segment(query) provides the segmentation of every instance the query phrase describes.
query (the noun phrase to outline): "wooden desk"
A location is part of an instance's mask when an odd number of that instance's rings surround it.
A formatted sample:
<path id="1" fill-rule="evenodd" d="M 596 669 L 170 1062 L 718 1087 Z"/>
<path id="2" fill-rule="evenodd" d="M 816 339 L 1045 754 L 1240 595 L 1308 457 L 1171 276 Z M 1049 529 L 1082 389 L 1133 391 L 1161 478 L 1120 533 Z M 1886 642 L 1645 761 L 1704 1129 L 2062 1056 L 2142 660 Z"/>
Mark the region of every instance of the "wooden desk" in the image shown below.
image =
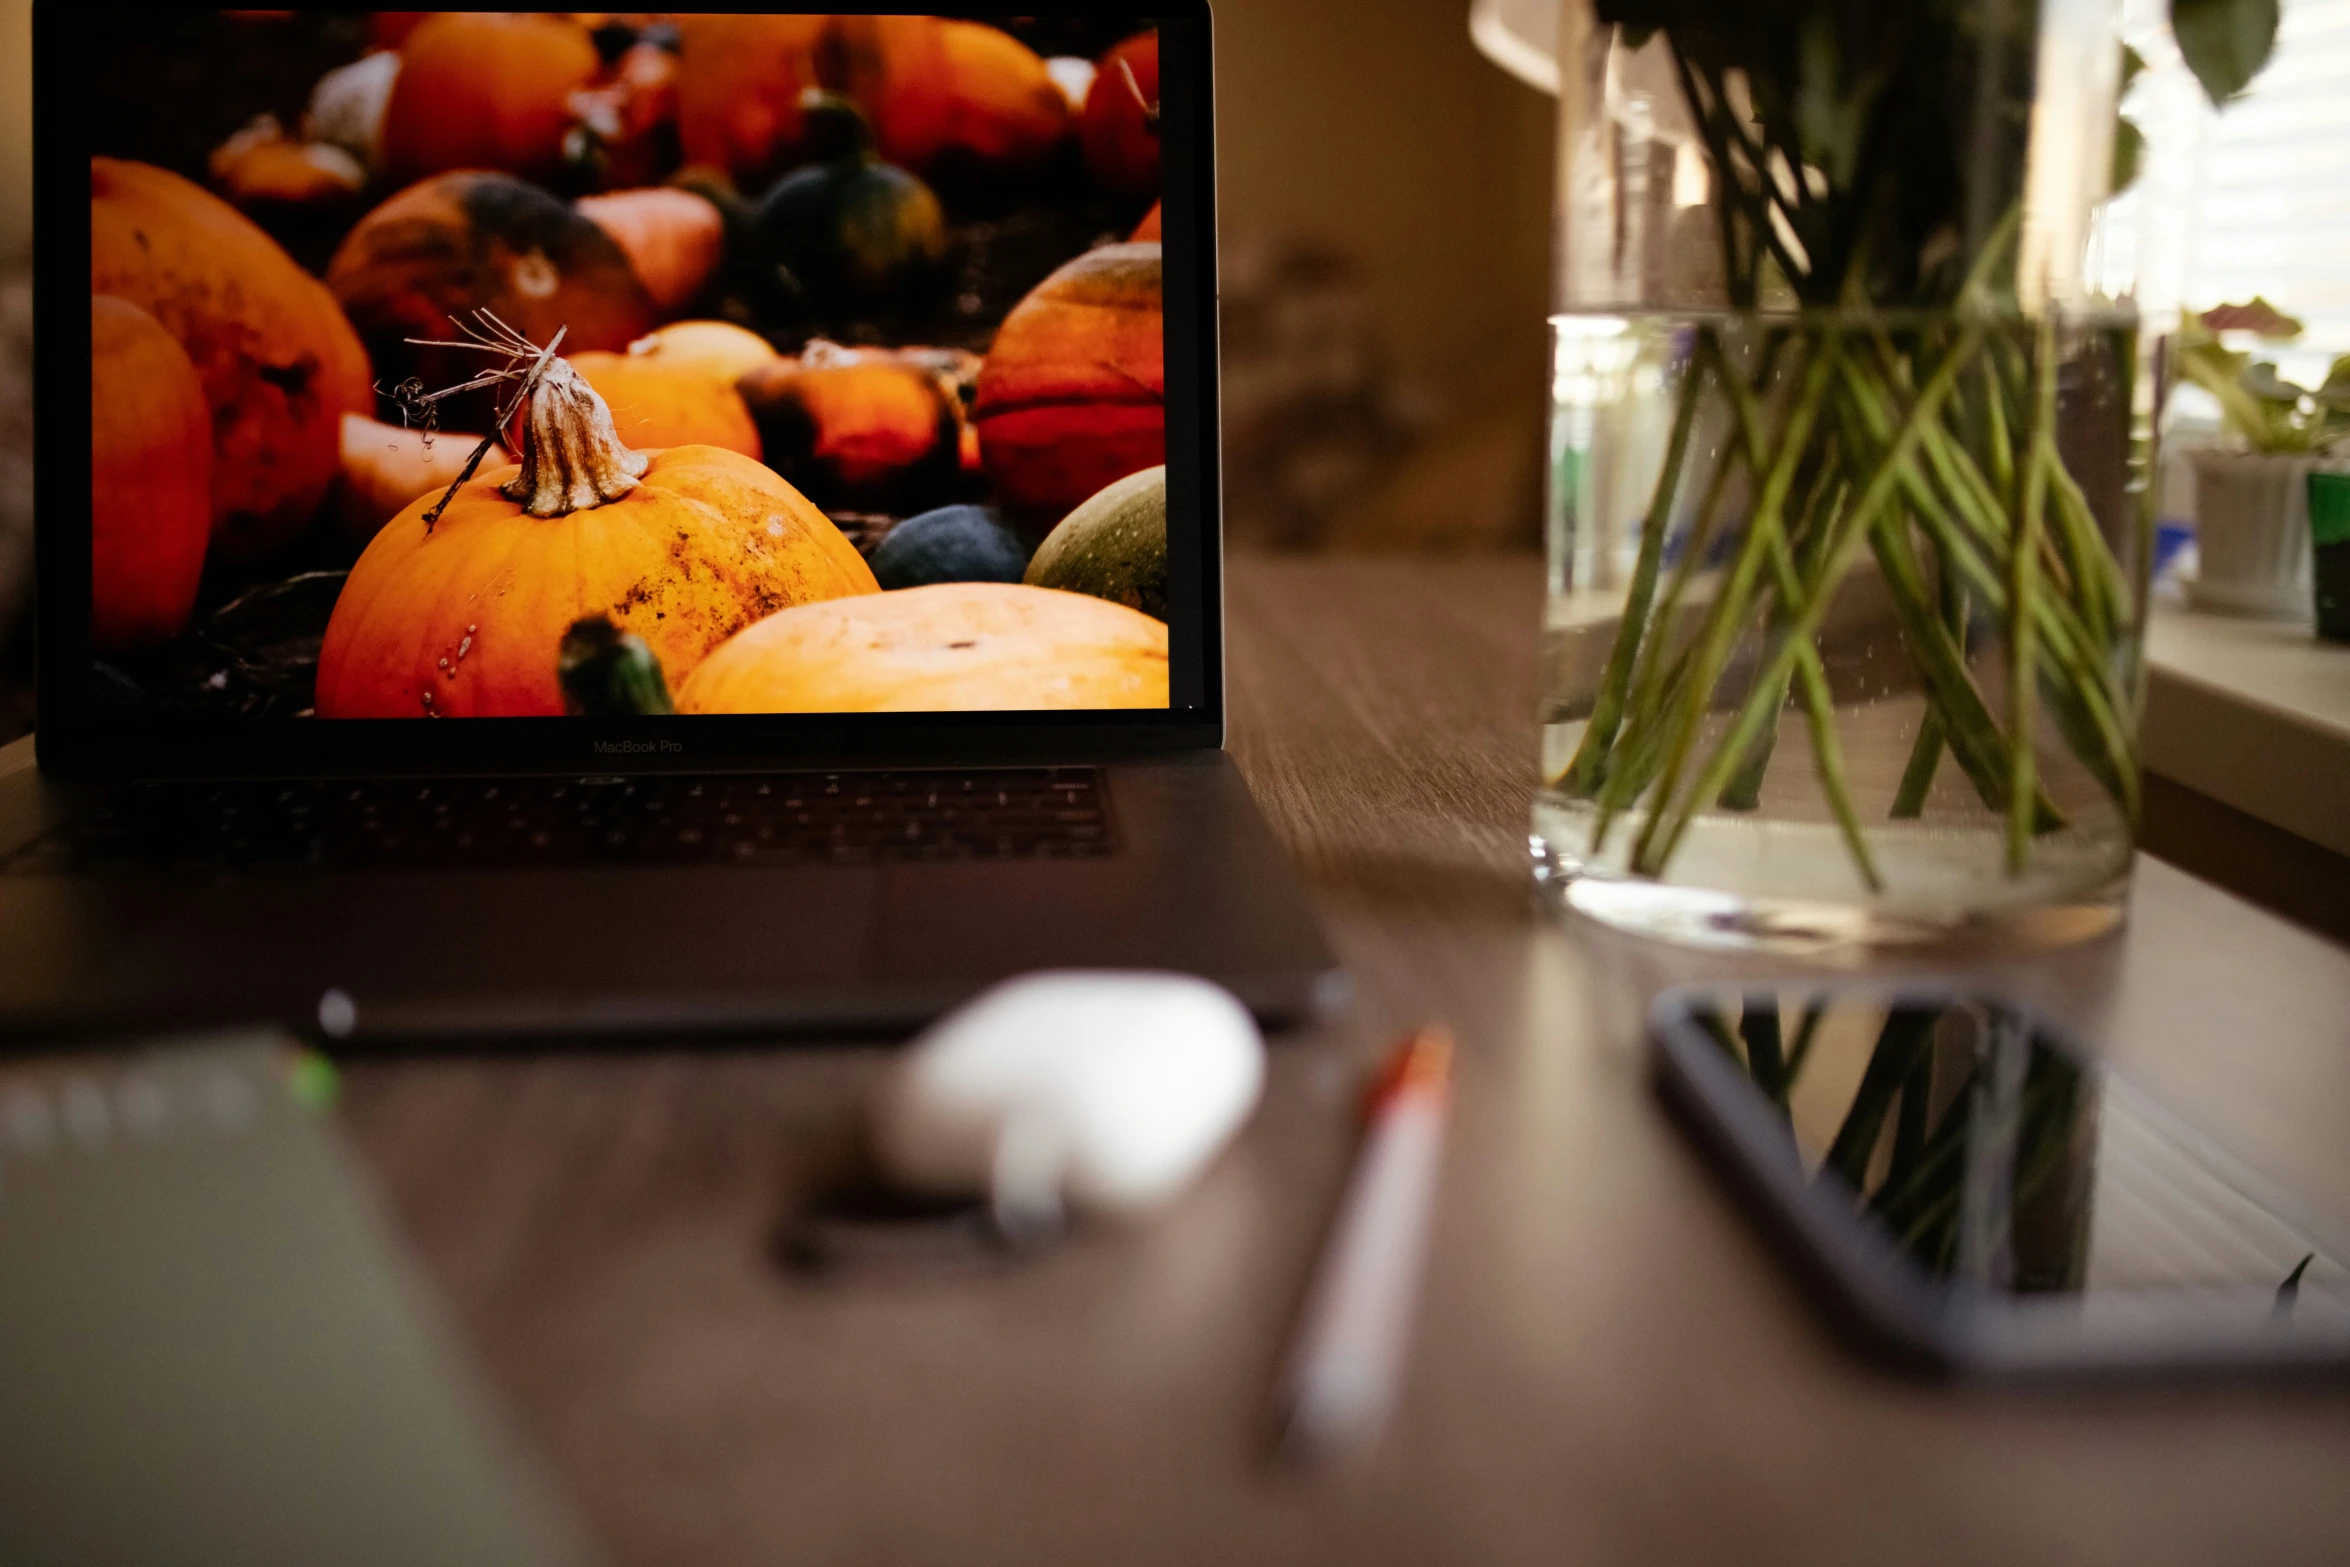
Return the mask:
<path id="1" fill-rule="evenodd" d="M 798 1281 L 767 1260 L 789 1193 L 842 1144 L 881 1050 L 834 1048 L 417 1061 L 352 1068 L 347 1118 L 489 1367 L 618 1561 L 680 1567 L 741 1563 L 1792 1563 L 2335 1563 L 2350 1560 L 2350 1392 L 2023 1396 L 1950 1391 L 1887 1377 L 1842 1353 L 1650 1098 L 1635 1020 L 1645 989 L 1697 964 L 1537 913 L 1525 883 L 1539 570 L 1517 561 L 1239 562 L 1230 588 L 1233 747 L 1308 877 L 1358 988 L 1349 1014 L 1276 1050 L 1266 1103 L 1239 1145 L 1171 1215 L 1131 1233 L 1092 1234 L 1018 1271 L 924 1282 Z M 2350 956 L 2178 872 L 2145 862 L 2127 936 L 2009 973 L 2113 1043 L 2141 1074 L 2315 1195 L 2350 1209 Z M 1417 1349 L 1396 1426 L 1365 1465 L 1311 1479 L 1267 1471 L 1259 1440 L 1266 1383 L 1347 1161 L 1353 1075 L 1401 1025 L 1429 1015 L 1452 1020 L 1463 1044 L 1456 1126 Z"/>

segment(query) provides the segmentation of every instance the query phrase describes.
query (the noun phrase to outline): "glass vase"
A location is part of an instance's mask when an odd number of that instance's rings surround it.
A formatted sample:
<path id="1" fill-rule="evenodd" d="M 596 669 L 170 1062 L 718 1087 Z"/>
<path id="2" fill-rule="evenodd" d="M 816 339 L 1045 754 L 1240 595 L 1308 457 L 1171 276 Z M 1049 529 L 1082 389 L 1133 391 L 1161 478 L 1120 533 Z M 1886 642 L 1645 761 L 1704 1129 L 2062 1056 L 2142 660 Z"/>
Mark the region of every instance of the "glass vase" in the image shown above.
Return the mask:
<path id="1" fill-rule="evenodd" d="M 1608 922 L 1681 939 L 1797 948 L 1935 940 L 1975 926 L 2061 939 L 2110 926 L 2127 887 L 2138 799 L 2137 717 L 2149 545 L 2130 440 L 2138 373 L 2135 313 L 2093 293 L 2084 263 L 2111 164 L 2121 53 L 2109 5 L 2075 0 L 1950 0 L 1931 6 L 1852 7 L 1825 0 L 1563 0 L 1542 765 L 1532 836 L 1537 874 L 1572 905 Z"/>

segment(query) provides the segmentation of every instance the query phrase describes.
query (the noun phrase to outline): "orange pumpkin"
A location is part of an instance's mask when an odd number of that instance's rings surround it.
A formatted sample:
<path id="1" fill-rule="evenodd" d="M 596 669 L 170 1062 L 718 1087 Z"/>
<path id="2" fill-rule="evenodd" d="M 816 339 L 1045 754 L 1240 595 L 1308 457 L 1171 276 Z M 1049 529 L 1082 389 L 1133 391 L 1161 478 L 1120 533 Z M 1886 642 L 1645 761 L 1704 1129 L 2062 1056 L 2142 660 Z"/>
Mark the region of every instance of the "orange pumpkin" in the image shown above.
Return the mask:
<path id="1" fill-rule="evenodd" d="M 676 698 L 679 712 L 717 714 L 796 712 L 971 711 L 1164 707 L 1169 700 L 1167 626 L 1134 610 L 1090 596 L 1008 583 L 940 583 L 784 610 L 753 625 L 713 652 L 685 680 Z"/>
<path id="2" fill-rule="evenodd" d="M 574 208 L 607 232 L 625 253 L 658 313 L 669 314 L 691 302 L 717 270 L 724 252 L 725 224 L 720 210 L 705 198 L 684 189 L 654 187 L 581 197 Z"/>
<path id="3" fill-rule="evenodd" d="M 1089 89 L 1078 129 L 1086 166 L 1098 184 L 1115 194 L 1137 198 L 1158 189 L 1160 152 L 1157 122 L 1159 95 L 1158 41 L 1155 29 L 1126 40 L 1105 53 Z"/>
<path id="4" fill-rule="evenodd" d="M 1161 203 L 1155 202 L 1130 236 L 1132 242 L 1160 242 L 1162 238 L 1162 220 Z"/>
<path id="5" fill-rule="evenodd" d="M 145 164 L 95 157 L 91 164 L 91 285 L 94 292 L 120 296 L 148 312 L 182 345 L 202 383 L 213 427 L 212 516 L 216 546 L 227 557 L 249 560 L 284 546 L 307 526 L 339 467 L 340 416 L 373 407 L 369 360 L 332 296 L 253 223 L 224 202 L 178 176 Z"/>
<path id="6" fill-rule="evenodd" d="M 335 490 L 333 510 L 347 538 L 362 545 L 386 522 L 421 496 L 443 494 L 459 477 L 482 438 L 477 434 L 404 428 L 355 414 L 346 414 L 341 427 L 342 476 Z M 476 472 L 504 467 L 513 461 L 503 448 L 493 444 Z"/>
<path id="7" fill-rule="evenodd" d="M 738 454 L 702 445 L 641 454 L 620 444 L 602 399 L 566 362 L 550 362 L 533 396 L 520 465 L 476 477 L 428 524 L 437 497 L 422 497 L 381 529 L 353 568 L 327 625 L 318 668 L 316 711 L 327 717 L 559 715 L 565 710 L 556 667 L 563 636 L 576 621 L 599 614 L 648 645 L 673 682 L 687 677 L 712 649 L 752 622 L 799 603 L 878 591 L 869 567 L 827 518 L 767 468 Z"/>
<path id="8" fill-rule="evenodd" d="M 588 31 L 569 19 L 541 13 L 446 12 L 433 14 L 408 33 L 401 45 L 402 64 L 386 109 L 381 147 L 386 173 L 407 181 L 453 169 L 494 169 L 524 175 L 546 175 L 559 167 L 572 116 L 568 98 L 596 75 L 600 61 Z"/>
<path id="9" fill-rule="evenodd" d="M 1004 506 L 1033 526 L 1048 527 L 1084 499 L 1120 477 L 1164 462 L 1164 353 L 1161 296 L 1161 248 L 1153 242 L 1098 247 L 1056 270 L 1007 316 L 980 372 L 974 410 L 985 465 Z"/>
<path id="10" fill-rule="evenodd" d="M 241 208 L 277 203 L 289 204 L 330 203 L 355 195 L 365 183 L 365 172 L 355 156 L 341 147 L 326 143 L 303 144 L 288 137 L 276 117 L 264 114 L 227 139 L 208 158 L 208 168 L 215 184 Z"/>
<path id="11" fill-rule="evenodd" d="M 690 320 L 671 323 L 631 343 L 627 351 L 632 359 L 687 371 L 731 388 L 748 373 L 781 357 L 765 338 L 748 329 L 725 321 Z"/>
<path id="12" fill-rule="evenodd" d="M 173 636 L 185 626 L 197 592 L 211 529 L 213 441 L 211 419 L 195 367 L 180 344 L 152 316 L 127 301 L 101 294 L 92 299 L 92 642 L 101 653 L 132 647 Z"/>
<path id="13" fill-rule="evenodd" d="M 747 372 L 736 386 L 759 426 L 767 462 L 819 504 L 834 509 L 911 513 L 947 499 L 959 470 L 961 415 L 956 399 L 937 372 L 886 351 L 843 350 L 821 343 L 799 359 L 780 359 Z"/>
<path id="14" fill-rule="evenodd" d="M 1040 56 L 1011 35 L 987 24 L 925 16 L 835 16 L 815 59 L 824 84 L 853 96 L 869 118 L 883 159 L 923 173 L 950 167 L 968 171 L 1016 172 L 1032 168 L 1050 154 L 1067 132 L 1071 118 L 1067 100 Z"/>
<path id="15" fill-rule="evenodd" d="M 976 22 L 948 20 L 939 25 L 950 103 L 942 154 L 956 154 L 992 169 L 1026 169 L 1048 158 L 1067 133 L 1071 119 L 1066 98 L 1042 59 L 1025 44 L 997 28 Z"/>
<path id="16" fill-rule="evenodd" d="M 452 339 L 452 318 L 470 321 L 474 310 L 488 308 L 521 334 L 542 345 L 563 329 L 562 352 L 622 349 L 653 325 L 653 305 L 621 246 L 595 223 L 532 184 L 498 173 L 456 172 L 426 180 L 392 197 L 358 222 L 327 266 L 327 283 L 375 355 L 376 369 L 387 386 L 413 374 L 434 390 L 470 379 L 479 368 L 477 355 L 409 344 L 408 339 Z M 448 423 L 486 430 L 494 420 L 493 399 L 486 392 L 442 405 Z"/>
<path id="17" fill-rule="evenodd" d="M 762 440 L 742 397 L 731 387 L 689 369 L 662 365 L 634 355 L 592 352 L 568 356 L 574 369 L 592 386 L 610 408 L 615 429 L 622 443 L 644 451 L 699 444 L 720 447 L 758 460 Z"/>
<path id="18" fill-rule="evenodd" d="M 801 138 L 800 94 L 817 83 L 816 54 L 827 27 L 822 15 L 697 14 L 680 17 L 677 83 L 677 124 L 685 160 L 724 169 L 742 188 L 757 193 L 787 166 Z"/>

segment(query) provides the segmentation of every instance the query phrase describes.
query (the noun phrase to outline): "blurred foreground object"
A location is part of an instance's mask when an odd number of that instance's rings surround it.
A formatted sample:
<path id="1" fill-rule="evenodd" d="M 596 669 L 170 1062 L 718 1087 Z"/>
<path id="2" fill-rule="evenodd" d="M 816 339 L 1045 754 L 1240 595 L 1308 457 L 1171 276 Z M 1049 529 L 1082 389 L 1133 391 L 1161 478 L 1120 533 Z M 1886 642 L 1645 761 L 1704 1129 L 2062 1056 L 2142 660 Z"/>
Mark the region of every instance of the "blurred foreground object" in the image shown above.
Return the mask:
<path id="1" fill-rule="evenodd" d="M 1304 1462 L 1328 1457 L 1373 1439 L 1383 1425 L 1401 1376 L 1423 1266 L 1448 1117 L 1454 1038 L 1442 1025 L 1426 1025 L 1399 1041 L 1385 1060 L 1366 1100 L 1364 1140 L 1299 1322 L 1282 1383 L 1283 1455 Z"/>
<path id="2" fill-rule="evenodd" d="M 879 1165 L 894 1181 L 925 1194 L 985 1196 L 1005 1234 L 1024 1237 L 1057 1229 L 1066 1210 L 1131 1216 L 1165 1204 L 1187 1187 L 1244 1122 L 1257 1101 L 1264 1074 L 1262 1039 L 1247 1011 L 1230 993 L 1207 981 L 1176 974 L 1067 970 L 1007 980 L 944 1018 L 913 1042 L 871 1106 L 871 1135 Z"/>
<path id="3" fill-rule="evenodd" d="M 0 1066 L 0 1409 L 0 1555 L 13 1562 L 447 1563 L 528 1567 L 590 1559 L 537 1474 L 517 1457 L 322 1112 L 333 1091 L 332 1070 L 279 1033 L 252 1033 L 176 1041 L 141 1053 Z"/>

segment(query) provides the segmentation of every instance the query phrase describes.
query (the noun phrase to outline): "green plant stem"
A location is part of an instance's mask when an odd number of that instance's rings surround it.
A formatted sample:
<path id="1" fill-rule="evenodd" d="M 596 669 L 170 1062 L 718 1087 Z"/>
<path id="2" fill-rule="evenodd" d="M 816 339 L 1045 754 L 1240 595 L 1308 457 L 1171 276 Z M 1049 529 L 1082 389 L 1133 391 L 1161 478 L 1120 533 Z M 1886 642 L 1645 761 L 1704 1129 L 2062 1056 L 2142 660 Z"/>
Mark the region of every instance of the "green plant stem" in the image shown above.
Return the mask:
<path id="1" fill-rule="evenodd" d="M 2055 414 L 2055 346 L 2052 321 L 2044 317 L 2039 326 L 2032 430 L 2017 517 L 2017 537 L 2010 556 L 2008 628 L 2009 809 L 2007 823 L 2007 867 L 2010 875 L 2021 875 L 2028 865 L 2034 821 L 2031 802 L 2037 788 L 2035 743 L 2037 680 L 2034 665 L 2038 626 L 2032 611 L 2037 594 L 2040 541 Z"/>
<path id="2" fill-rule="evenodd" d="M 1627 711 L 1633 730 L 1622 738 L 1629 765 L 1609 770 L 1591 846 L 1595 854 L 1603 844 L 1616 816 L 1653 782 L 1664 753 L 1657 737 L 1656 715 L 1669 710 L 1687 672 L 1694 641 L 1683 644 L 1676 653 L 1668 650 L 1686 591 L 1712 547 L 1716 521 L 1729 480 L 1738 466 L 1738 448 L 1734 446 L 1715 467 L 1680 558 L 1652 615 L 1632 684 L 1634 696 Z M 1788 336 L 1783 329 L 1773 329 L 1762 348 L 1750 387 L 1712 326 L 1701 328 L 1699 347 L 1710 354 L 1725 389 L 1758 391 L 1769 381 Z"/>
<path id="3" fill-rule="evenodd" d="M 1923 1150 L 1929 1127 L 1928 1117 L 1933 1073 L 1932 1052 L 1924 1052 L 1914 1061 L 1902 1085 L 1900 1101 L 1896 1117 L 1894 1141 L 1884 1184 L 1889 1187 L 1904 1183 L 1914 1169 Z"/>
<path id="4" fill-rule="evenodd" d="M 2039 669 L 2069 743 L 2125 813 L 2135 820 L 2137 788 L 2133 748 L 2120 719 L 2120 700 L 2109 672 L 2065 603 L 2043 594 L 2033 607 L 2041 629 Z M 1983 552 L 1996 546 L 1980 540 L 1981 524 L 1970 522 L 1974 537 L 1954 525 L 1936 495 L 1921 485 L 1909 490 L 1913 510 L 1947 563 L 1957 566 L 1969 589 L 1981 596 L 1989 612 L 2005 621 L 2009 604 L 2006 562 Z M 2002 787 L 1996 799 L 2007 798 Z"/>
<path id="5" fill-rule="evenodd" d="M 1780 1022 L 1775 995 L 1765 993 L 1750 1001 L 1742 1011 L 1739 1032 L 1744 1043 L 1750 1077 L 1757 1089 L 1784 1112 L 1786 1108 L 1788 1083 Z"/>
<path id="6" fill-rule="evenodd" d="M 1970 1068 L 1958 1085 L 1945 1113 L 1930 1133 L 1902 1181 L 1884 1181 L 1870 1200 L 1870 1209 L 1914 1251 L 1943 1204 L 1954 1204 L 1959 1177 L 1963 1174 L 1963 1151 L 1971 1124 L 1974 1089 L 1980 1068 Z"/>
<path id="7" fill-rule="evenodd" d="M 1814 521 L 1835 492 L 1837 467 L 1833 442 L 1826 440 L 1810 455 L 1815 472 L 1784 539 L 1773 546 L 1772 566 L 1776 595 L 1771 612 L 1772 629 L 1782 628 L 1790 615 L 1789 604 L 1800 595 L 1800 579 L 1794 551 L 1827 531 Z M 1778 727 L 1776 723 L 1765 728 L 1715 803 L 1721 810 L 1750 811 L 1759 804 L 1760 791 L 1776 746 Z M 1741 409 L 1741 423 L 1750 449 L 1749 462 L 1761 442 L 1759 424 L 1748 419 L 1749 410 Z M 1825 692 L 1824 670 L 1818 670 L 1818 678 L 1803 681 L 1806 702 L 1813 687 Z M 1817 650 L 1807 647 L 1802 654 L 1803 666 L 1818 666 Z M 1782 683 L 1773 711 L 1784 710 L 1790 691 Z"/>
<path id="8" fill-rule="evenodd" d="M 1924 426 L 1935 419 L 1962 369 L 1980 352 L 1984 330 L 1970 322 L 1951 353 L 1921 389 L 1898 433 L 1876 462 L 1852 507 L 1835 524 L 1834 532 L 1803 589 L 1806 595 L 1788 632 L 1771 649 L 1756 685 L 1688 800 L 1676 809 L 1673 789 L 1696 727 L 1693 713 L 1677 737 L 1677 747 L 1634 852 L 1634 870 L 1654 876 L 1676 847 L 1699 803 L 1715 795 L 1769 714 L 1765 705 L 1770 691 L 1816 634 L 1838 581 L 1894 494 Z M 1756 532 L 1777 526 L 1776 505 L 1757 509 Z M 1833 337 L 1812 369 L 1839 359 Z M 1782 452 L 1776 472 L 1789 466 L 1788 455 Z M 1719 658 L 1702 667 L 1718 674 Z"/>
<path id="9" fill-rule="evenodd" d="M 1814 355 L 1781 435 L 1781 446 L 1761 484 L 1749 522 L 1747 535 L 1728 581 L 1713 604 L 1697 642 L 1698 649 L 1674 721 L 1661 781 L 1633 853 L 1634 869 L 1653 875 L 1659 861 L 1654 855 L 1660 824 L 1665 821 L 1714 689 L 1749 608 L 1759 574 L 1779 529 L 1779 514 L 1841 356 L 1841 339 L 1831 334 Z M 1718 793 L 1726 775 L 1700 788 L 1697 799 L 1707 799 Z M 1763 675 L 1763 683 L 1776 687 L 1784 677 L 1784 663 Z M 1751 740 L 1751 727 L 1738 749 Z"/>
<path id="10" fill-rule="evenodd" d="M 1640 644 L 1646 632 L 1665 540 L 1705 382 L 1708 358 L 1701 339 L 1686 370 L 1665 461 L 1644 523 L 1632 581 L 1589 722 L 1563 782 L 1568 794 L 1588 798 L 1602 779 L 1621 719 Z"/>
<path id="11" fill-rule="evenodd" d="M 1870 893 L 1882 892 L 1884 883 L 1851 797 L 1839 742 L 1833 721 L 1831 693 L 1815 652 L 1799 665 L 1803 686 L 1803 704 L 1818 775 L 1861 880 Z"/>
<path id="12" fill-rule="evenodd" d="M 1796 1082 L 1816 1038 L 1826 1011 L 1825 1003 L 1814 1001 L 1807 1005 L 1787 1052 L 1786 1075 L 1791 1086 Z"/>
<path id="13" fill-rule="evenodd" d="M 2119 716 L 2126 706 L 2102 643 L 2083 625 L 2069 601 L 2042 593 L 2032 607 L 2044 639 L 2055 651 L 2043 659 L 2043 668 L 2070 743 L 2134 822 L 2136 814 L 2137 782 L 2133 747 Z M 1914 474 L 1904 478 L 1907 498 L 1947 564 L 1955 564 L 1994 615 L 2007 615 L 2010 539 L 2003 506 L 1965 449 L 1945 429 L 1927 429 L 1922 442 L 1929 465 L 1972 538 L 1953 528 L 1935 491 Z M 1890 426 L 1890 417 L 1860 385 L 1855 395 L 1870 430 L 1881 438 Z"/>
<path id="14" fill-rule="evenodd" d="M 1820 783 L 1866 887 L 1874 893 L 1883 885 L 1851 796 L 1834 719 L 1832 692 L 1816 647 L 1808 638 L 1801 642 L 1790 674 L 1800 680 L 1800 695 Z M 1782 635 L 1804 593 L 1797 561 L 1784 535 L 1774 534 L 1767 542 L 1777 598 L 1772 620 Z M 1759 800 L 1760 785 L 1775 738 L 1775 724 L 1760 737 L 1740 771 L 1724 789 L 1718 803 L 1725 809 L 1751 809 Z M 1815 524 L 1825 497 L 1835 490 L 1838 464 L 1829 445 L 1801 515 L 1807 543 L 1823 547 L 1837 506 L 1829 501 L 1827 518 Z M 1767 450 L 1758 409 L 1734 376 L 1726 377 L 1749 468 L 1760 472 Z M 1770 709 L 1774 714 L 1786 704 L 1788 681 L 1782 677 Z"/>
<path id="15" fill-rule="evenodd" d="M 1711 1006 L 1699 1006 L 1692 1009 L 1692 1018 L 1722 1049 L 1733 1062 L 1740 1060 L 1741 1050 L 1737 1038 L 1719 1011 Z"/>
<path id="16" fill-rule="evenodd" d="M 2005 615 L 2010 543 L 2000 504 L 1964 451 L 1943 432 L 1929 432 L 1926 445 L 1927 457 L 1971 539 L 1951 531 L 1940 503 L 1924 486 L 1913 486 L 1910 493 L 1924 523 L 1967 575 L 1972 586 L 1985 594 L 1994 613 Z M 2068 601 L 2043 597 L 2036 606 L 2044 634 L 2065 649 L 2068 663 L 2078 662 L 2089 681 L 2084 694 L 2102 699 L 2109 706 L 2117 705 L 2122 697 L 2097 640 Z"/>
<path id="17" fill-rule="evenodd" d="M 1957 760 L 1987 807 L 2005 814 L 2010 804 L 2008 747 L 1966 671 L 1963 649 L 1928 605 L 1926 584 L 1910 550 L 1906 528 L 1896 519 L 1872 540 L 1887 587 L 1935 715 Z M 2002 613 L 2008 600 L 2005 580 L 1989 571 L 1965 539 L 1950 527 L 1937 497 L 1912 466 L 1904 469 L 1900 482 L 1911 509 L 1947 559 L 1961 564 L 1994 613 Z M 1871 438 L 1883 443 L 1893 436 L 1892 417 L 1873 384 L 1858 376 L 1848 378 L 1847 395 L 1855 417 Z M 2035 820 L 2045 829 L 2063 825 L 2063 817 L 2043 792 L 2034 801 Z M 1921 439 L 1929 451 L 1943 432 L 1927 425 Z"/>
<path id="18" fill-rule="evenodd" d="M 1918 733 L 1889 813 L 1894 820 L 1916 819 L 1920 816 L 1948 742 L 1939 711 L 1929 702 L 1921 717 Z M 1957 647 L 1962 668 L 1964 663 L 1967 616 L 1966 592 L 1957 579 L 1957 570 L 1937 542 L 1936 551 L 1936 587 L 1942 606 L 1942 620 Z"/>
<path id="19" fill-rule="evenodd" d="M 1890 1011 L 1845 1115 L 1823 1159 L 1823 1171 L 1831 1171 L 1857 1193 L 1861 1190 L 1888 1108 L 1917 1061 L 1930 1055 L 1934 1029 L 1943 1011 L 1938 1007 L 1903 1007 Z"/>
<path id="20" fill-rule="evenodd" d="M 1833 335 L 1807 366 L 1799 394 L 1782 430 L 1780 450 L 1761 482 L 1741 551 L 1700 627 L 1670 719 L 1659 793 L 1633 852 L 1636 867 L 1646 858 L 1646 847 L 1680 777 L 1739 628 L 1746 617 L 1794 472 L 1825 398 L 1841 349 Z M 1708 795 L 1719 790 L 1718 779 Z"/>
<path id="21" fill-rule="evenodd" d="M 2100 648 L 2111 648 L 2119 630 L 2131 623 L 2131 590 L 2079 486 L 2052 449 L 2047 474 L 2080 593 L 2083 622 Z"/>
<path id="22" fill-rule="evenodd" d="M 1920 817 L 1947 743 L 1938 711 L 1929 706 L 1922 715 L 1919 729 L 1888 815 L 1893 820 L 1913 820 Z"/>
<path id="23" fill-rule="evenodd" d="M 1934 710 L 1940 715 L 1952 754 L 1988 808 L 2005 813 L 2009 808 L 2013 774 L 2008 760 L 2010 747 L 1964 667 L 1963 658 L 1943 623 L 1926 606 L 1926 588 L 1899 520 L 1888 520 L 1873 530 L 1871 543 L 1890 589 L 1889 595 Z M 2047 829 L 2064 825 L 2064 817 L 2043 793 L 2030 797 L 2033 819 Z"/>

